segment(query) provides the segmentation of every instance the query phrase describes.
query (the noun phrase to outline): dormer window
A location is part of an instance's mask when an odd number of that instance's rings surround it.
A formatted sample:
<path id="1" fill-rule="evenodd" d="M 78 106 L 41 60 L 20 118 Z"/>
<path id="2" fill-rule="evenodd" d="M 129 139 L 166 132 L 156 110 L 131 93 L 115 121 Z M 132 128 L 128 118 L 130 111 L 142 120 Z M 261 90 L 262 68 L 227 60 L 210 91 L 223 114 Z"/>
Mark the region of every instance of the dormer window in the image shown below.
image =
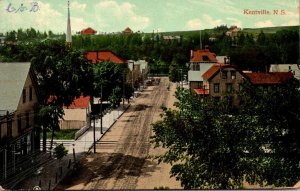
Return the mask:
<path id="1" fill-rule="evenodd" d="M 209 61 L 209 60 L 208 56 L 204 55 L 205 56 L 202 56 L 203 61 Z"/>

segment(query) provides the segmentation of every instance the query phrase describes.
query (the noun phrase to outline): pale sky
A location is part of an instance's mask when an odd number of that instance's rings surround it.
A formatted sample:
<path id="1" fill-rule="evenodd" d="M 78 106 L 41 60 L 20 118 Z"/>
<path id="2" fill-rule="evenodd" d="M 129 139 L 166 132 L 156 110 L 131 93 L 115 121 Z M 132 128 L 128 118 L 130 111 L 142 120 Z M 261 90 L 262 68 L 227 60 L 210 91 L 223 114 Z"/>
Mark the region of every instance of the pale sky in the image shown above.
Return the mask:
<path id="1" fill-rule="evenodd" d="M 71 27 L 73 34 L 87 27 L 91 27 L 99 32 L 118 32 L 130 27 L 133 31 L 152 32 L 153 30 L 161 32 L 195 30 L 213 28 L 220 25 L 236 25 L 242 28 L 253 28 L 279 26 L 292 26 L 299 25 L 299 0 L 70 0 Z M 56 33 L 65 33 L 67 20 L 67 0 L 0 0 L 0 32 L 4 33 L 10 30 L 24 29 L 32 27 L 42 32 L 51 30 Z M 261 11 L 262 14 L 249 14 L 249 11 Z M 23 10 L 18 10 L 23 3 Z M 273 14 L 278 10 L 277 14 Z M 269 14 L 265 13 L 269 10 Z"/>

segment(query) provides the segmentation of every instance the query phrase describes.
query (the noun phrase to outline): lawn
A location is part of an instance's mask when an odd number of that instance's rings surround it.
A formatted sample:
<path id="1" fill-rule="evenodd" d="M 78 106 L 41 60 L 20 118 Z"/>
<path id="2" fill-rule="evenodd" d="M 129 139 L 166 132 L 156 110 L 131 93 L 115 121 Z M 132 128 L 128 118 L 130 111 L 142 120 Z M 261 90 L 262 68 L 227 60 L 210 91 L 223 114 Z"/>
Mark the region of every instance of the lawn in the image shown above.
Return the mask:
<path id="1" fill-rule="evenodd" d="M 64 129 L 66 130 L 62 130 L 54 132 L 54 139 L 63 140 L 67 140 L 74 139 L 75 137 L 75 133 L 80 129 Z M 47 131 L 47 139 L 51 139 L 52 133 L 51 131 Z M 42 138 L 42 132 L 41 134 L 41 140 Z"/>

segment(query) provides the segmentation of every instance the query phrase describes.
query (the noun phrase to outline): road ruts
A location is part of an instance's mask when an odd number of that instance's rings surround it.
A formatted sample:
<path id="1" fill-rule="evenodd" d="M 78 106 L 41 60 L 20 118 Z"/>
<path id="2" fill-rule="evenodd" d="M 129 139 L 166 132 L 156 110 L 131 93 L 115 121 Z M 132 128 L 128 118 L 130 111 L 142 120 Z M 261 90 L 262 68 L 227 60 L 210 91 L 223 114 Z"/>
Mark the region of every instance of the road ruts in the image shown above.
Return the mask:
<path id="1" fill-rule="evenodd" d="M 99 174 L 103 176 L 87 185 L 86 189 L 135 189 L 140 174 L 149 152 L 150 146 L 150 137 L 152 132 L 152 128 L 151 124 L 155 121 L 153 119 L 155 115 L 159 115 L 161 112 L 160 106 L 164 104 L 169 95 L 169 92 L 167 88 L 169 84 L 168 78 L 162 78 L 160 84 L 156 86 L 154 86 L 152 91 L 148 89 L 140 95 L 132 105 L 128 111 L 118 120 L 122 121 L 126 121 L 124 126 L 125 126 L 121 139 L 116 143 L 114 152 L 109 155 L 104 165 L 99 167 L 100 171 Z M 131 116 L 126 114 L 131 113 Z"/>

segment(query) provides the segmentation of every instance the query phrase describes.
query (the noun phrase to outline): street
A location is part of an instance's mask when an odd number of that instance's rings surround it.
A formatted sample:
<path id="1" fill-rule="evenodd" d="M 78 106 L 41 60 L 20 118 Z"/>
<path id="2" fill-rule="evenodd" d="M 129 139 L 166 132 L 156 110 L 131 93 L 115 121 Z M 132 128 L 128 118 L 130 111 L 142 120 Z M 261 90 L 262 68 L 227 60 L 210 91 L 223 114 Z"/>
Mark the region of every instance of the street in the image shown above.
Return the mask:
<path id="1" fill-rule="evenodd" d="M 163 152 L 163 149 L 153 149 L 153 145 L 150 144 L 150 138 L 152 134 L 152 128 L 151 124 L 158 120 L 162 111 L 160 108 L 163 104 L 168 107 L 172 107 L 174 100 L 175 84 L 171 84 L 167 77 L 163 77 L 159 85 L 151 86 L 144 90 L 139 97 L 134 100 L 130 107 L 107 132 L 97 144 L 96 149 L 96 153 L 91 153 L 81 161 L 81 165 L 73 175 L 65 178 L 56 188 L 57 189 L 109 189 L 153 189 L 154 187 L 165 186 L 173 189 L 180 188 L 180 183 L 174 179 L 169 177 L 170 166 L 165 164 L 159 164 L 151 158 L 149 156 Z M 170 85 L 170 90 L 167 89 Z"/>

